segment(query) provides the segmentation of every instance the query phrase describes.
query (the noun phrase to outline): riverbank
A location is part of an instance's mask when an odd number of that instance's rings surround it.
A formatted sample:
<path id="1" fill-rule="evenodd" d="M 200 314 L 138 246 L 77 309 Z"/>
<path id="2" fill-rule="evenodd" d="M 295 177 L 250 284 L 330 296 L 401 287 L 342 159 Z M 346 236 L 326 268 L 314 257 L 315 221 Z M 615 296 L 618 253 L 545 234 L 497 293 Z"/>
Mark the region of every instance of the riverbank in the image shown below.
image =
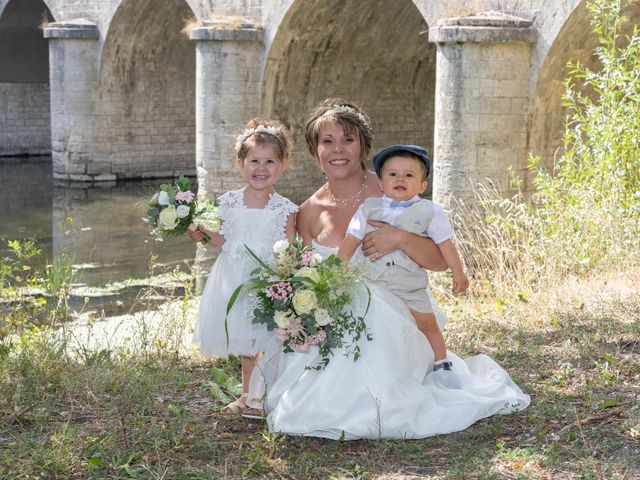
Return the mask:
<path id="1" fill-rule="evenodd" d="M 465 479 L 476 478 L 563 479 L 582 478 L 631 479 L 640 476 L 640 408 L 637 402 L 640 392 L 640 271 L 567 281 L 551 291 L 484 304 L 440 295 L 440 300 L 452 317 L 445 334 L 451 349 L 465 356 L 483 352 L 494 357 L 533 398 L 531 406 L 519 414 L 486 419 L 461 432 L 422 440 L 338 442 L 268 433 L 263 423 L 220 414 L 218 409 L 237 391 L 238 359 L 207 361 L 189 349 L 188 340 L 198 300 L 187 298 L 166 304 L 158 310 L 74 326 L 75 335 L 55 336 L 26 335 L 12 349 L 1 352 L 0 411 L 0 475 L 9 478 L 278 478 Z M 61 350 L 61 337 L 68 342 L 76 354 L 67 357 Z M 111 332 L 110 344 L 89 342 Z"/>

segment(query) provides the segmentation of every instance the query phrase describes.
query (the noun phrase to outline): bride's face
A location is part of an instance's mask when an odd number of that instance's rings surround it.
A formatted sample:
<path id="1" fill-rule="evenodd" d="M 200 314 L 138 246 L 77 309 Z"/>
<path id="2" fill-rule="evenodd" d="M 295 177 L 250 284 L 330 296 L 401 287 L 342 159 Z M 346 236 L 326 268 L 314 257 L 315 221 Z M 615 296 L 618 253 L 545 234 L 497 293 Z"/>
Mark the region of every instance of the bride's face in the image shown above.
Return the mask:
<path id="1" fill-rule="evenodd" d="M 329 179 L 334 178 L 344 178 L 349 176 L 356 172 L 362 172 L 360 157 L 361 147 L 359 137 L 356 131 L 350 132 L 345 132 L 340 124 L 328 124 L 321 128 L 319 134 L 317 152 L 319 162 L 321 170 L 326 174 Z"/>

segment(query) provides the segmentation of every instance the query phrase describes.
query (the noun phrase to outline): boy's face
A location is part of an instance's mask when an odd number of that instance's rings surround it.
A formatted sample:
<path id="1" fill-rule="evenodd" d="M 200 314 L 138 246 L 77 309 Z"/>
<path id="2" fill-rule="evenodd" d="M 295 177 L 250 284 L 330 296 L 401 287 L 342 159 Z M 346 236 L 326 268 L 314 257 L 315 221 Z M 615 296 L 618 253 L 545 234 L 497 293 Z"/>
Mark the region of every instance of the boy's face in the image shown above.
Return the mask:
<path id="1" fill-rule="evenodd" d="M 427 185 L 422 164 L 418 159 L 412 157 L 390 156 L 384 163 L 381 170 L 381 176 L 379 180 L 380 187 L 385 194 L 394 200 L 398 200 L 403 201 L 408 200 L 425 191 Z"/>

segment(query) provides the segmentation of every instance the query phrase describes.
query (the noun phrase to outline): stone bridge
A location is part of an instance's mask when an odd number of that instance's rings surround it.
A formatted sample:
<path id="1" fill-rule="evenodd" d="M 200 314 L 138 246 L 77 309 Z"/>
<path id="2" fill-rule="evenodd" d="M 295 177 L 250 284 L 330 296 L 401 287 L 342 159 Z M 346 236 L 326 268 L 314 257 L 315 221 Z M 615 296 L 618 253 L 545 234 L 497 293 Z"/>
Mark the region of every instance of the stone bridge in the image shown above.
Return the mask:
<path id="1" fill-rule="evenodd" d="M 560 99 L 568 59 L 592 64 L 591 52 L 596 43 L 584 1 L 571 0 L 0 0 L 0 156 L 52 154 L 54 178 L 73 181 L 95 181 L 197 174 L 204 194 L 216 194 L 239 185 L 231 136 L 250 116 L 276 117 L 289 126 L 296 142 L 294 166 L 280 181 L 278 190 L 300 201 L 323 181 L 304 145 L 303 128 L 306 115 L 321 98 L 338 95 L 356 100 L 373 119 L 376 149 L 389 143 L 406 142 L 424 144 L 434 155 L 433 198 L 446 204 L 450 194 L 468 199 L 473 183 L 488 177 L 507 189 L 509 167 L 524 174 L 529 151 L 550 160 L 559 144 L 564 120 Z M 628 12 L 633 21 L 640 19 L 640 6 Z"/>

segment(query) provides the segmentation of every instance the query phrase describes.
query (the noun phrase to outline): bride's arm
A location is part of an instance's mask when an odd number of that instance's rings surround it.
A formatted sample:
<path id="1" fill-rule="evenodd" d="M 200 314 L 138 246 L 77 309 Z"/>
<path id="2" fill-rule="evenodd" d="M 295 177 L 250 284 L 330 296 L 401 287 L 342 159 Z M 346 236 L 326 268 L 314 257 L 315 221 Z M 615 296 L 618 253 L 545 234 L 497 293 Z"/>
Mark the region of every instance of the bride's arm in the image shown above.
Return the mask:
<path id="1" fill-rule="evenodd" d="M 424 268 L 434 271 L 445 271 L 448 267 L 437 245 L 429 238 L 423 237 L 392 226 L 384 222 L 369 220 L 370 224 L 377 227 L 377 230 L 365 236 L 362 245 L 363 253 L 367 256 L 377 254 L 379 257 L 395 250 L 400 249 L 414 261 Z"/>
<path id="2" fill-rule="evenodd" d="M 291 242 L 293 242 L 296 232 L 296 215 L 297 214 L 293 213 L 287 217 L 286 227 L 285 228 L 285 232 L 287 239 Z"/>
<path id="3" fill-rule="evenodd" d="M 313 237 L 311 230 L 311 226 L 313 222 L 309 221 L 311 216 L 309 212 L 310 207 L 306 201 L 300 207 L 297 216 L 296 223 L 296 227 L 298 235 L 302 238 L 304 245 L 310 245 L 312 241 Z"/>

